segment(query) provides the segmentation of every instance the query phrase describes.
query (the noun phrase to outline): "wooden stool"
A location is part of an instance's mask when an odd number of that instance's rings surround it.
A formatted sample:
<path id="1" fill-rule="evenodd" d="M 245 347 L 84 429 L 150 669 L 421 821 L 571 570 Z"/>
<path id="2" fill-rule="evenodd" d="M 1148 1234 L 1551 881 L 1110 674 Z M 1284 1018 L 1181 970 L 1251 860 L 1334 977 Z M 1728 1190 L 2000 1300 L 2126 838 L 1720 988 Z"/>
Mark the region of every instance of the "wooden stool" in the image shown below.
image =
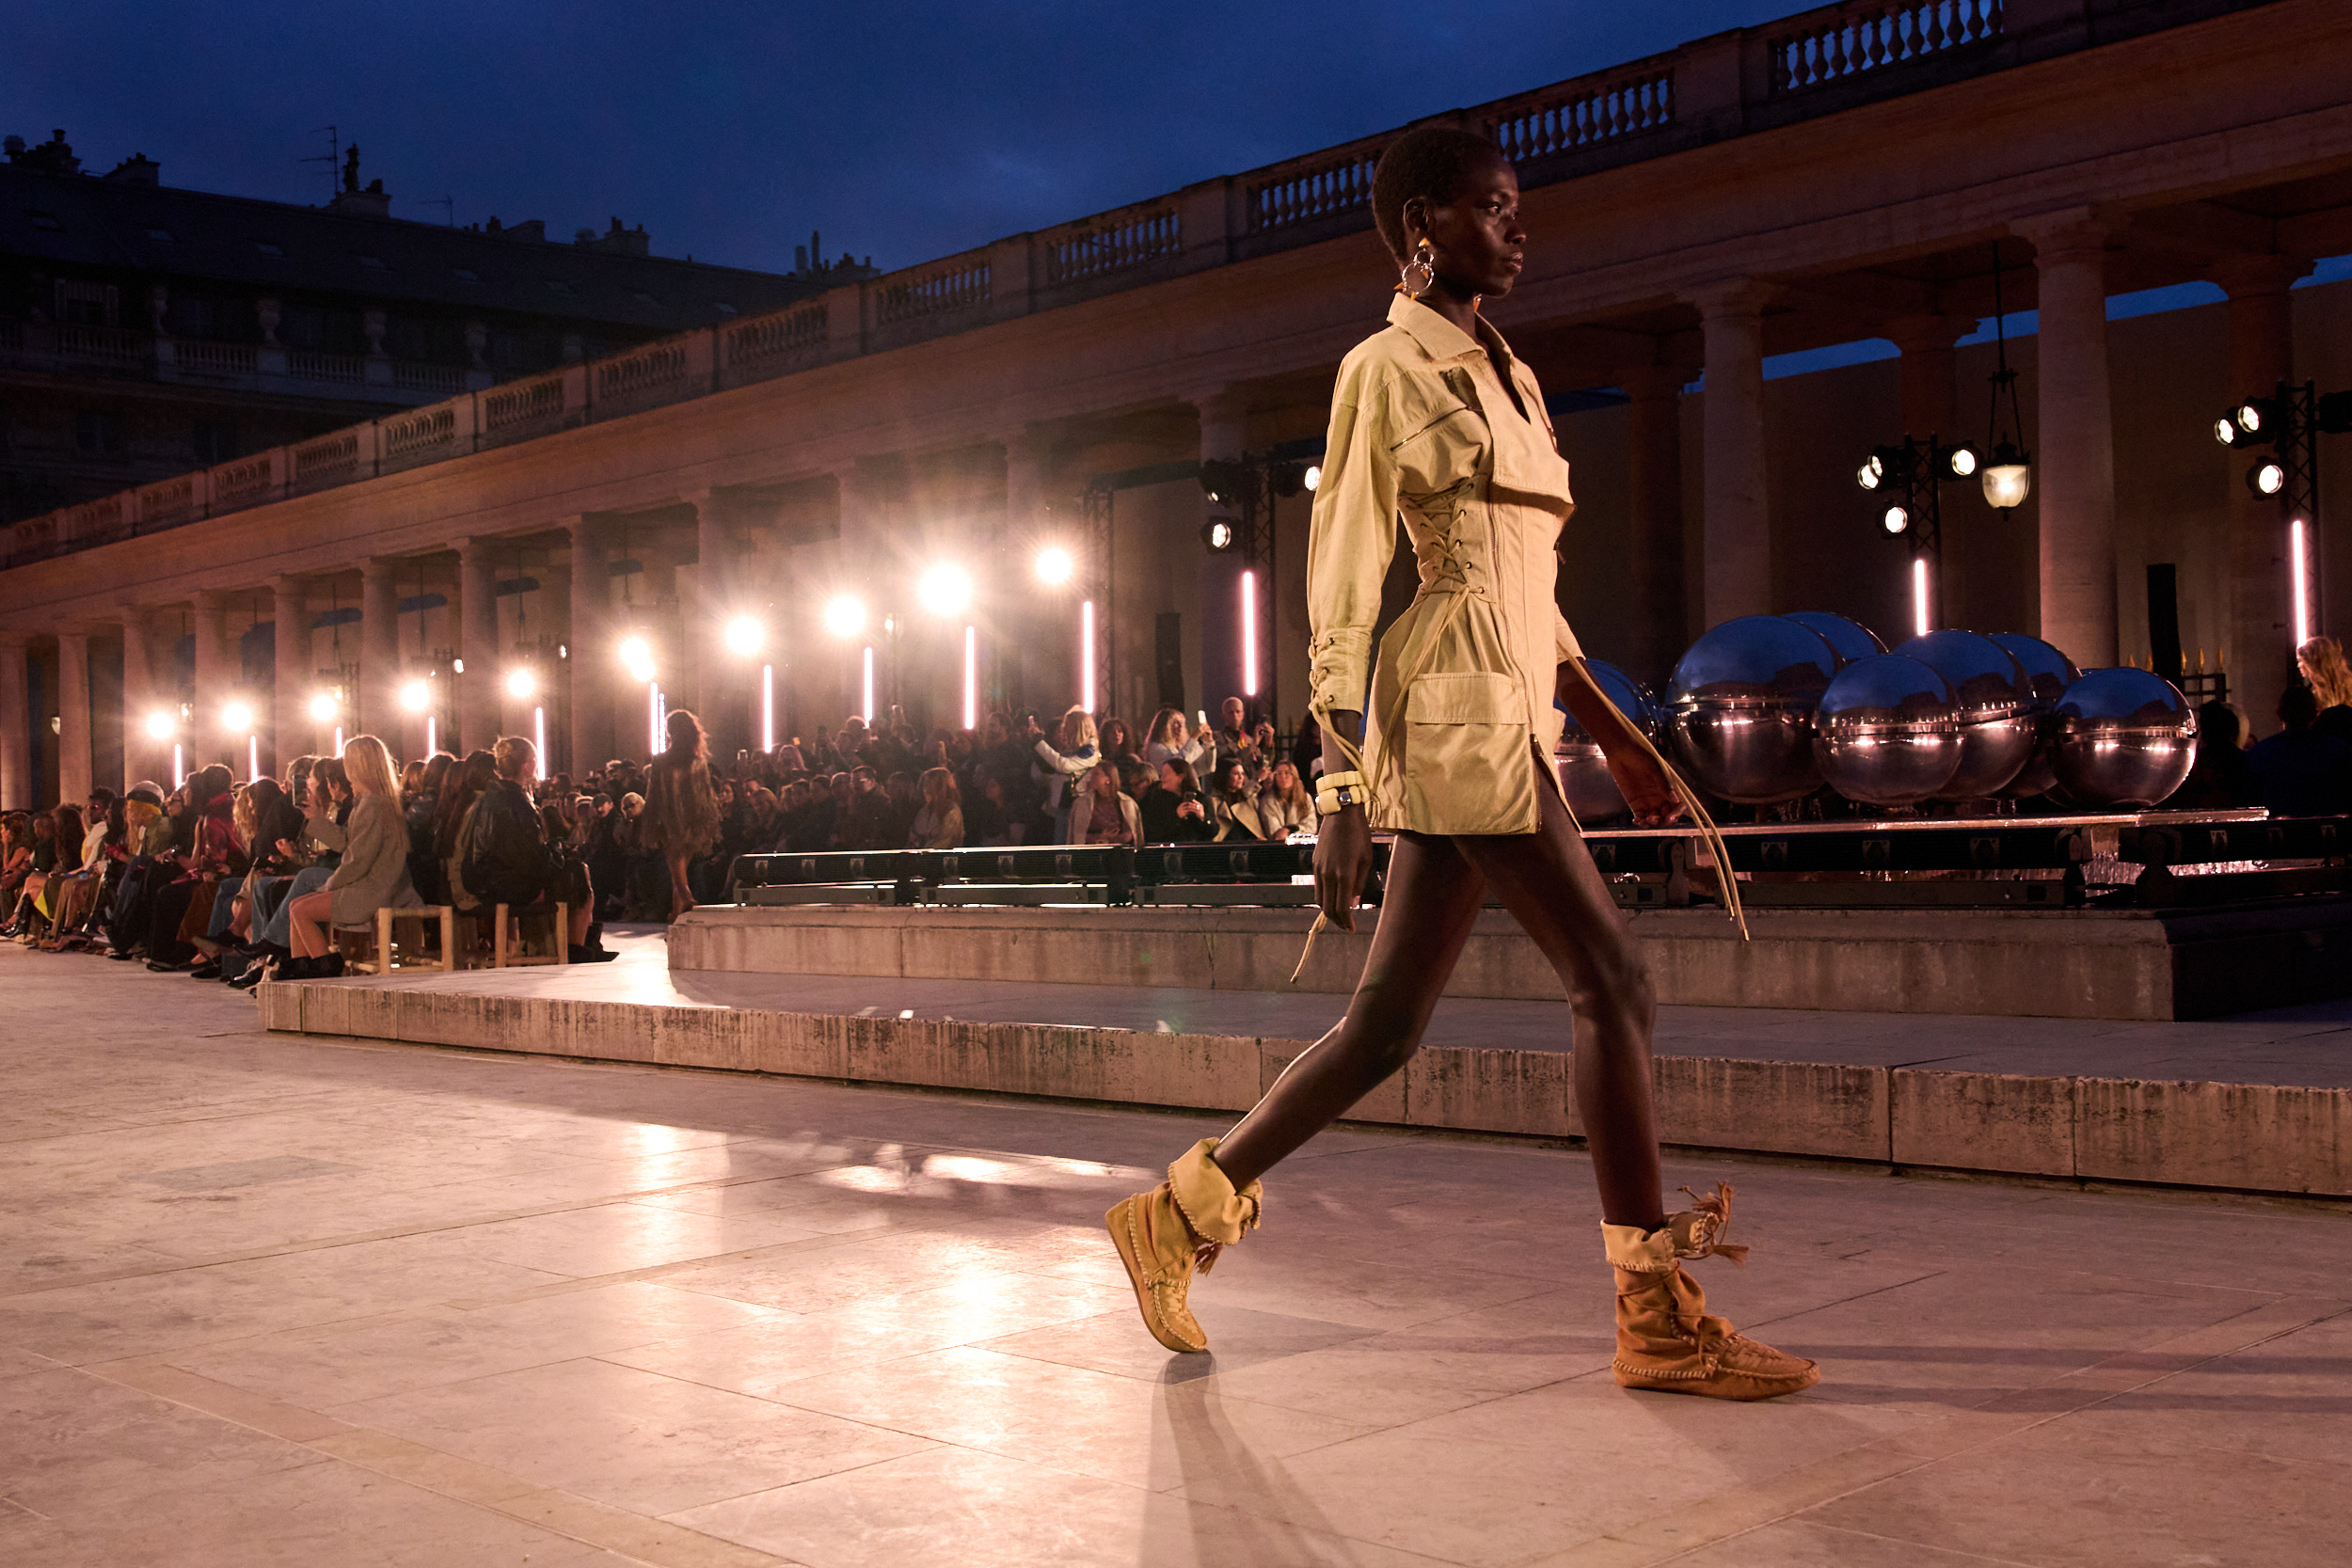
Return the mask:
<path id="1" fill-rule="evenodd" d="M 553 964 L 567 965 L 569 941 L 568 904 L 560 902 L 522 906 L 496 905 L 493 923 L 494 968 Z M 522 927 L 523 917 L 552 914 L 547 953 L 532 955 L 528 952 Z"/>
<path id="2" fill-rule="evenodd" d="M 395 968 L 453 971 L 455 966 L 454 911 L 449 906 L 423 906 L 378 909 L 373 928 L 338 929 L 335 934 L 339 950 L 344 953 L 346 969 L 358 973 L 382 974 Z M 414 921 L 420 924 L 419 941 L 412 956 L 404 961 L 395 936 L 396 922 Z M 425 958 L 423 938 L 435 921 L 438 926 L 438 958 Z M 357 938 L 357 957 L 345 944 L 346 938 Z"/>

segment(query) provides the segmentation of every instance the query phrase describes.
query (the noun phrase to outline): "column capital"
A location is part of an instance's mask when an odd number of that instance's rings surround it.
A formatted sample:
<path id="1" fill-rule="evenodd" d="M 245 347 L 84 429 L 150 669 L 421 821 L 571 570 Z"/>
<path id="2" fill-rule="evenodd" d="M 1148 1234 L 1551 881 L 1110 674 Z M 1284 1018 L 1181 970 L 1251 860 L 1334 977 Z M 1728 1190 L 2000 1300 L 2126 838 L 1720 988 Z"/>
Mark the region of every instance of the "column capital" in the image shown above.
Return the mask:
<path id="1" fill-rule="evenodd" d="M 363 580 L 373 580 L 387 577 L 406 564 L 406 559 L 388 556 L 372 556 L 362 558 L 359 563 Z"/>
<path id="2" fill-rule="evenodd" d="M 1750 277 L 1737 277 L 1714 281 L 1680 291 L 1680 299 L 1699 309 L 1703 320 L 1759 316 L 1764 307 L 1781 293 L 1778 285 L 1767 280 Z"/>
<path id="3" fill-rule="evenodd" d="M 2222 258 L 2206 269 L 2206 277 L 2233 299 L 2268 294 L 2282 294 L 2311 271 L 2314 263 L 2311 258 L 2276 253 L 2261 254 L 2249 253 Z"/>
<path id="4" fill-rule="evenodd" d="M 1891 319 L 1884 323 L 1883 334 L 1905 355 L 1949 349 L 1962 338 L 1974 331 L 1979 324 L 1976 318 L 1937 312 L 1926 312 Z"/>
<path id="5" fill-rule="evenodd" d="M 306 574 L 280 573 L 274 575 L 267 579 L 267 585 L 277 595 L 307 594 L 314 588 L 315 578 Z"/>
<path id="6" fill-rule="evenodd" d="M 228 601 L 234 590 L 213 588 L 200 588 L 194 591 L 192 597 L 195 608 L 200 611 L 213 611 L 225 609 Z"/>
<path id="7" fill-rule="evenodd" d="M 2010 232 L 2030 242 L 2035 247 L 2037 267 L 2063 261 L 2103 258 L 2109 242 L 2119 230 L 2119 223 L 2096 209 L 2087 206 L 2053 211 L 2010 221 Z"/>
<path id="8" fill-rule="evenodd" d="M 475 534 L 463 536 L 452 540 L 447 547 L 460 556 L 461 560 L 469 556 L 475 556 L 494 550 L 507 542 L 502 536 Z"/>

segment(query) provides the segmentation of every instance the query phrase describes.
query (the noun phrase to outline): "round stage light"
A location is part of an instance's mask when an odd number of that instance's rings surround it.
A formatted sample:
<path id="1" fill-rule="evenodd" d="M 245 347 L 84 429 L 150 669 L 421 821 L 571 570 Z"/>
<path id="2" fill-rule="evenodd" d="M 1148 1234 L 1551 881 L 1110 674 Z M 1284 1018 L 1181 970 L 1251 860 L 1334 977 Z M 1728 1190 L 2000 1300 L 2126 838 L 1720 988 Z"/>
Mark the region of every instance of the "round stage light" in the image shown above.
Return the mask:
<path id="1" fill-rule="evenodd" d="M 623 639 L 617 650 L 620 661 L 632 679 L 650 683 L 655 677 L 656 670 L 651 644 L 643 635 L 631 635 Z"/>
<path id="2" fill-rule="evenodd" d="M 840 594 L 829 600 L 823 608 L 822 620 L 826 630 L 834 637 L 847 638 L 858 634 L 866 623 L 866 609 L 863 602 L 853 595 Z"/>
<path id="3" fill-rule="evenodd" d="M 529 700 L 537 690 L 537 682 L 535 673 L 529 666 L 517 666 L 507 673 L 504 684 L 505 689 L 510 696 L 519 700 Z"/>
<path id="4" fill-rule="evenodd" d="M 951 563 L 942 562 L 928 568 L 917 581 L 917 597 L 924 609 L 930 613 L 945 616 L 960 613 L 968 606 L 972 596 L 972 586 L 969 577 L 959 567 Z"/>
<path id="5" fill-rule="evenodd" d="M 398 702 L 404 710 L 413 714 L 424 712 L 430 705 L 430 689 L 426 682 L 420 678 L 404 682 L 398 691 Z"/>
<path id="6" fill-rule="evenodd" d="M 308 714 L 314 722 L 324 724 L 331 721 L 338 716 L 339 703 L 331 693 L 322 691 L 313 694 L 308 703 Z"/>
<path id="7" fill-rule="evenodd" d="M 170 739 L 177 730 L 176 721 L 170 714 L 163 710 L 155 710 L 146 716 L 143 726 L 147 735 L 152 739 L 160 741 Z"/>
<path id="8" fill-rule="evenodd" d="M 1882 526 L 1889 535 L 1899 535 L 1909 527 L 1910 519 L 1907 509 L 1899 504 L 1887 507 L 1882 516 Z"/>
<path id="9" fill-rule="evenodd" d="M 2236 445 L 2239 433 L 2233 417 L 2226 414 L 2214 421 L 2214 432 L 2217 441 L 2225 447 L 2233 447 Z"/>
<path id="10" fill-rule="evenodd" d="M 1319 489 L 1322 473 L 1321 466 L 1309 466 L 1303 474 L 1303 483 L 1306 489 L 1311 492 Z"/>
<path id="11" fill-rule="evenodd" d="M 2263 411 L 2259 404 L 2250 401 L 2240 405 L 2234 412 L 2233 418 L 2236 423 L 2246 434 L 2252 435 L 2259 434 L 2264 424 Z"/>
<path id="12" fill-rule="evenodd" d="M 1979 453 L 1972 448 L 1965 445 L 1952 449 L 1947 455 L 1947 473 L 1952 477 L 1963 479 L 1975 475 L 1979 467 Z"/>
<path id="13" fill-rule="evenodd" d="M 727 622 L 723 629 L 723 640 L 728 650 L 740 657 L 757 654 L 764 645 L 767 633 L 764 624 L 755 617 L 749 615 L 739 615 Z"/>
<path id="14" fill-rule="evenodd" d="M 1883 482 L 1884 471 L 1883 460 L 1875 454 L 1870 457 L 1857 469 L 1856 480 L 1857 485 L 1867 491 L 1877 490 Z"/>
<path id="15" fill-rule="evenodd" d="M 224 705 L 221 715 L 223 727 L 230 732 L 248 732 L 253 728 L 255 715 L 251 705 L 242 701 L 232 701 Z"/>
<path id="16" fill-rule="evenodd" d="M 2285 488 L 2287 476 L 2283 466 L 2275 459 L 2259 464 L 2248 473 L 2248 483 L 2255 493 L 2266 497 L 2276 496 Z"/>
<path id="17" fill-rule="evenodd" d="M 1039 550 L 1035 560 L 1035 572 L 1041 581 L 1050 586 L 1060 586 L 1070 581 L 1074 573 L 1075 563 L 1072 553 L 1066 548 L 1057 546 L 1050 546 Z"/>

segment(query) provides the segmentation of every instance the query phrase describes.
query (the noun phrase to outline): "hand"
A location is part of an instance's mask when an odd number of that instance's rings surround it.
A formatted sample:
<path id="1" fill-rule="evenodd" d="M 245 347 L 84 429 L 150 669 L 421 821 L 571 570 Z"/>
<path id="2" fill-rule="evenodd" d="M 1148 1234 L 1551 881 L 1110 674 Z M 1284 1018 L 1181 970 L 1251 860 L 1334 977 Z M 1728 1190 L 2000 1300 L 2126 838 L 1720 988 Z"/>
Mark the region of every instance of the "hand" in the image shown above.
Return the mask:
<path id="1" fill-rule="evenodd" d="M 1684 815 L 1685 805 L 1655 758 L 1646 750 L 1631 745 L 1603 750 L 1613 779 L 1629 804 L 1637 825 L 1645 828 L 1663 828 L 1671 825 Z"/>
<path id="2" fill-rule="evenodd" d="M 1322 818 L 1314 854 L 1314 884 L 1317 905 L 1333 925 L 1343 931 L 1354 932 L 1353 913 L 1373 860 L 1371 835 L 1365 812 L 1360 805 L 1351 805 Z"/>

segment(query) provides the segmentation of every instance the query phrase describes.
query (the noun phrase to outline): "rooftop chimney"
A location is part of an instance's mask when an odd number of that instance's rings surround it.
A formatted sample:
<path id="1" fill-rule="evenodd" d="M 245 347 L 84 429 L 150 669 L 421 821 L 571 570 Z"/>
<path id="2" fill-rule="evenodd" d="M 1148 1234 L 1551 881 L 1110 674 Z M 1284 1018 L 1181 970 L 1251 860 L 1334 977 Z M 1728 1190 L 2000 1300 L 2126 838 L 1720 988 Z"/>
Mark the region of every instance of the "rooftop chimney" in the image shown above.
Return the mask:
<path id="1" fill-rule="evenodd" d="M 104 176 L 107 181 L 153 188 L 160 184 L 160 165 L 139 152 L 123 161 Z"/>

